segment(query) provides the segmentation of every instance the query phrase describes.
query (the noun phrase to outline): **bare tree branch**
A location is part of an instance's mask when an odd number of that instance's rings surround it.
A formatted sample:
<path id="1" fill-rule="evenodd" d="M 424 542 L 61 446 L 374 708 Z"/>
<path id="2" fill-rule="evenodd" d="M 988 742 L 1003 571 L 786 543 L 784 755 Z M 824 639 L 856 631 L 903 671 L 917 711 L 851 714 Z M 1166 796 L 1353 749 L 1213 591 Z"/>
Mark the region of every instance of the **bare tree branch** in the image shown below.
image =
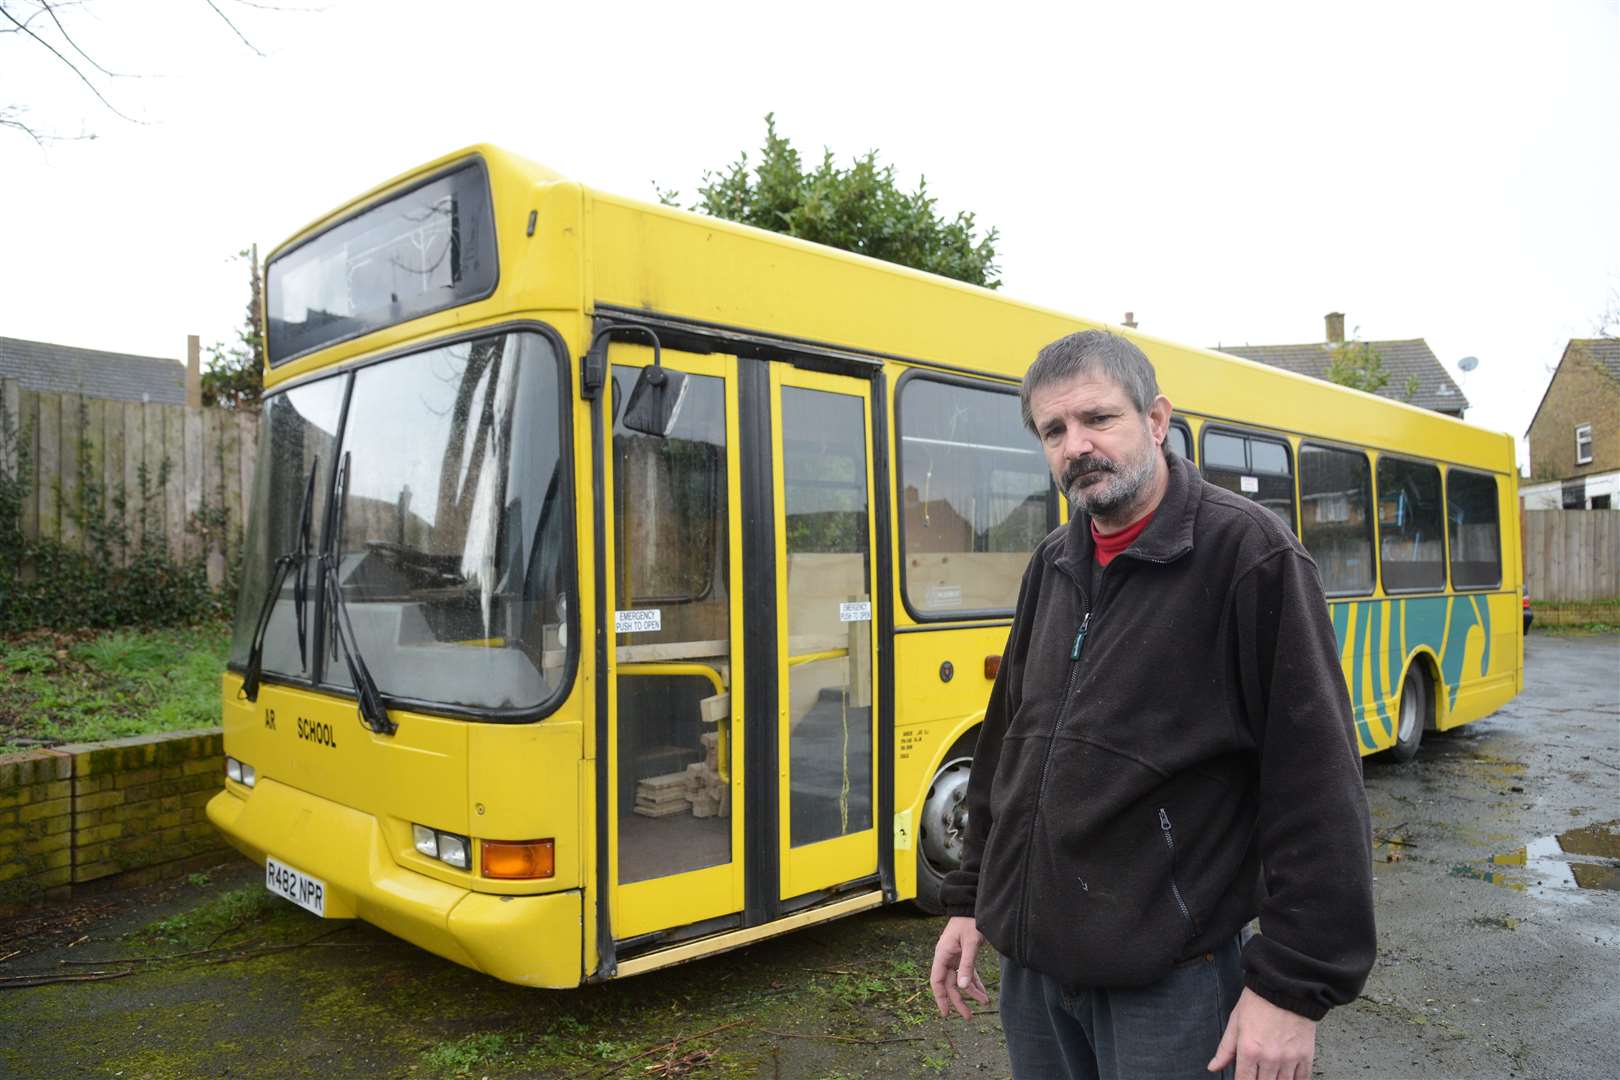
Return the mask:
<path id="1" fill-rule="evenodd" d="M 108 69 L 79 42 L 62 15 L 67 9 L 82 6 L 87 0 L 0 0 L 0 35 L 21 35 L 48 52 L 80 81 L 103 107 L 121 119 L 136 124 L 146 124 L 115 106 L 92 78 L 97 74 L 110 78 L 149 78 L 144 74 L 119 72 Z M 270 11 L 322 11 L 326 8 L 285 6 L 264 0 L 202 0 L 255 56 L 267 56 L 243 31 L 226 9 L 233 3 L 245 8 Z M 0 130 L 13 129 L 26 135 L 40 145 L 61 139 L 93 139 L 95 135 L 57 136 L 23 118 L 26 106 L 0 102 Z M 48 39 L 53 36 L 60 37 L 60 46 Z M 93 50 L 97 43 L 87 40 L 87 45 Z"/>
<path id="2" fill-rule="evenodd" d="M 105 75 L 115 78 L 134 77 L 126 73 L 117 73 L 107 70 L 81 49 L 69 34 L 57 15 L 55 9 L 49 0 L 39 0 L 41 10 L 48 14 L 63 38 L 82 58 L 98 71 Z"/>
<path id="3" fill-rule="evenodd" d="M 138 124 L 144 123 L 127 115 L 114 106 L 76 65 L 52 45 L 30 29 L 2 6 L 0 6 L 0 15 L 11 22 L 24 34 L 46 49 L 69 69 L 95 96 L 107 109 L 126 121 Z M 213 0 L 208 0 L 211 7 Z"/>
<path id="4" fill-rule="evenodd" d="M 27 25 L 46 12 L 41 8 L 36 8 L 33 12 L 26 17 L 19 25 L 25 29 Z M 18 26 L 14 26 L 9 28 L 0 28 L 0 34 L 12 34 L 20 32 Z M 13 23 L 18 22 L 15 18 L 8 15 Z"/>
<path id="5" fill-rule="evenodd" d="M 266 55 L 249 40 L 229 17 L 211 0 L 203 0 L 231 29 L 249 49 L 262 58 Z"/>
<path id="6" fill-rule="evenodd" d="M 33 128 L 5 113 L 0 113 L 0 127 L 12 128 L 22 132 L 27 135 L 43 150 L 44 143 L 41 137 Z"/>

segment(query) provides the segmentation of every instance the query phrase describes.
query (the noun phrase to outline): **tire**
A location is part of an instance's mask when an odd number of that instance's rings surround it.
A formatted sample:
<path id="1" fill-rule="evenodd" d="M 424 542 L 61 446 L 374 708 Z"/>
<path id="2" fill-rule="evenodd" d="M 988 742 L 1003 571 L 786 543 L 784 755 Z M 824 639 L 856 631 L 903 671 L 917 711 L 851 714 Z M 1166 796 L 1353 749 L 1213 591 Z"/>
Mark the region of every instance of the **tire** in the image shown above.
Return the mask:
<path id="1" fill-rule="evenodd" d="M 1432 703 L 1429 678 L 1420 664 L 1414 663 L 1409 669 L 1402 686 L 1397 716 L 1396 743 L 1382 754 L 1391 763 L 1403 764 L 1412 760 L 1417 754 L 1425 731 L 1432 722 Z"/>
<path id="2" fill-rule="evenodd" d="M 926 914 L 939 915 L 944 913 L 941 891 L 945 874 L 959 866 L 967 819 L 965 799 L 979 729 L 975 729 L 960 738 L 948 751 L 930 783 L 916 831 L 916 861 L 917 893 L 913 903 Z"/>

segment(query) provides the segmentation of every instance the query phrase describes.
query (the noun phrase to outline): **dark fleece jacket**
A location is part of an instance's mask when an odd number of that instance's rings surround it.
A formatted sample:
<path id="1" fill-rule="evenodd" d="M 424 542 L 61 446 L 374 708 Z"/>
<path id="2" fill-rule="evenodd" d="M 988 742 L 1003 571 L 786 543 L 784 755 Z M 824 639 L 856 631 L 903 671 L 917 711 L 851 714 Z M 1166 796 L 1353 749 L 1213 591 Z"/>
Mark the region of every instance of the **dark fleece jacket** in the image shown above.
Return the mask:
<path id="1" fill-rule="evenodd" d="M 1216 948 L 1258 913 L 1262 932 L 1244 949 L 1245 985 L 1268 1001 L 1314 1020 L 1357 996 L 1375 957 L 1369 817 L 1340 658 L 1315 564 L 1283 523 L 1262 506 L 1204 481 L 1186 461 L 1171 455 L 1168 489 L 1147 530 L 1092 583 L 1089 517 L 1081 513 L 1042 542 L 1025 573 L 1013 625 L 975 753 L 964 864 L 943 883 L 947 913 L 972 916 L 996 949 L 1070 987 L 1143 985 L 1161 978 L 1179 961 Z"/>

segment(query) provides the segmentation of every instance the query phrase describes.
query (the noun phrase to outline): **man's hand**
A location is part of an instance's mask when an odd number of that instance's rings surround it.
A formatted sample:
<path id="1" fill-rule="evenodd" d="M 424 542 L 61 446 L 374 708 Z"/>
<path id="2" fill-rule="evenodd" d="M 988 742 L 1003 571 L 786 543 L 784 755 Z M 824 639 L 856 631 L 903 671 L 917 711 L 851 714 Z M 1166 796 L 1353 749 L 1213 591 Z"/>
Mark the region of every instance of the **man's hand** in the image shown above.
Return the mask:
<path id="1" fill-rule="evenodd" d="M 953 1008 L 964 1019 L 971 1019 L 972 1009 L 963 998 L 964 992 L 982 1005 L 989 1003 L 989 997 L 975 969 L 975 959 L 985 938 L 978 932 L 974 918 L 957 916 L 949 919 L 936 946 L 930 980 L 933 994 L 942 1017 L 946 1017 Z"/>
<path id="2" fill-rule="evenodd" d="M 1235 1060 L 1235 1080 L 1309 1080 L 1313 1060 L 1316 1022 L 1274 1005 L 1245 987 L 1230 1017 L 1216 1054 L 1206 1068 L 1217 1073 Z M 936 952 L 936 971 L 939 962 Z"/>

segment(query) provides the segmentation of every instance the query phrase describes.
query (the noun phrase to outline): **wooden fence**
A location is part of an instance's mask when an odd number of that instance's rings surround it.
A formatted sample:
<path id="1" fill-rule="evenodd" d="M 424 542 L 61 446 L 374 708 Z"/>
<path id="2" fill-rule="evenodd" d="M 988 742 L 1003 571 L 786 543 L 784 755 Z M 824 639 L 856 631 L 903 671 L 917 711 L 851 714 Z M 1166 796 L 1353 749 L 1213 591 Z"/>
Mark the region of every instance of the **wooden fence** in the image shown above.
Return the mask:
<path id="1" fill-rule="evenodd" d="M 1526 582 L 1532 601 L 1580 602 L 1620 598 L 1620 512 L 1600 510 L 1528 510 L 1523 512 L 1523 536 Z"/>
<path id="2" fill-rule="evenodd" d="M 14 380 L 0 380 L 0 405 L 9 420 L 4 429 L 16 433 L 30 460 L 28 491 L 21 510 L 23 536 L 28 539 L 54 539 L 82 551 L 87 546 L 73 509 L 80 506 L 81 452 L 87 456 L 90 478 L 101 490 L 100 504 L 109 515 L 120 491 L 126 500 L 126 534 L 132 546 L 141 540 L 145 523 L 160 529 L 171 555 L 178 560 L 207 559 L 212 580 L 223 570 L 224 551 L 216 540 L 204 551 L 204 539 L 189 523 L 205 507 L 225 509 L 225 539 L 233 544 L 245 520 L 256 457 L 257 415 L 215 408 L 133 402 L 22 389 Z M 0 472 L 14 475 L 17 465 L 16 450 L 0 444 Z M 150 506 L 142 496 L 141 466 L 145 465 Z M 158 484 L 167 461 L 167 482 Z"/>

